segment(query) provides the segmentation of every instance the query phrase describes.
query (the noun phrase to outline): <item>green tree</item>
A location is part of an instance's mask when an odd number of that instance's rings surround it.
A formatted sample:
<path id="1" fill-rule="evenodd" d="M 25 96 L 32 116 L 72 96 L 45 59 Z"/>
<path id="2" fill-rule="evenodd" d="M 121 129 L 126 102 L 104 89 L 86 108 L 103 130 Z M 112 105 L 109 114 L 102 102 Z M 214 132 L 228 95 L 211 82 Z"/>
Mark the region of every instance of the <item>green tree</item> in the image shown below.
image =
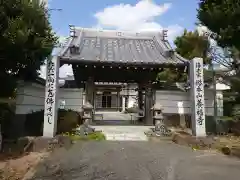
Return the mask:
<path id="1" fill-rule="evenodd" d="M 205 64 L 209 63 L 208 52 L 210 45 L 208 40 L 205 36 L 201 36 L 197 31 L 190 31 L 184 30 L 183 34 L 182 35 L 177 37 L 174 42 L 176 47 L 175 49 L 176 53 L 177 53 L 183 57 L 190 60 L 194 58 L 195 57 L 199 57 L 203 58 Z M 182 81 L 186 81 L 187 77 L 187 72 L 184 73 L 182 70 L 178 70 L 169 68 L 167 68 L 163 71 L 159 73 L 157 78 L 159 81 L 162 80 L 167 82 L 167 84 L 170 84 L 174 82 Z"/>
<path id="2" fill-rule="evenodd" d="M 240 52 L 239 54 L 240 48 L 240 23 L 239 19 L 240 15 L 240 0 L 200 0 L 198 12 L 197 16 L 200 23 L 205 26 L 214 33 L 213 38 L 217 41 L 218 45 L 222 46 L 224 48 L 229 50 L 231 59 L 230 64 L 231 62 L 231 69 L 235 71 L 236 74 L 225 77 L 229 83 L 230 81 L 231 87 L 230 94 L 234 94 L 234 92 L 238 92 L 240 91 L 240 68 L 239 64 Z M 231 115 L 239 119 L 239 113 L 240 97 L 239 93 L 235 96 L 234 102 L 231 98 L 226 98 L 225 102 L 234 108 L 227 108 L 233 112 L 228 112 L 227 115 Z M 228 92 L 226 96 L 231 97 Z"/>
<path id="3" fill-rule="evenodd" d="M 209 63 L 208 53 L 210 45 L 208 40 L 205 36 L 201 36 L 198 32 L 199 31 L 190 31 L 184 30 L 184 33 L 180 36 L 176 38 L 174 42 L 176 46 L 176 47 L 175 51 L 183 57 L 190 60 L 194 58 L 195 57 L 199 57 L 203 58 L 204 64 Z"/>
<path id="4" fill-rule="evenodd" d="M 240 15 L 240 0 L 200 0 L 199 6 L 198 13 L 197 17 L 201 24 L 207 27 L 211 31 L 215 34 L 214 39 L 216 39 L 219 45 L 223 47 L 236 47 L 239 51 L 240 49 L 240 23 L 239 19 Z"/>
<path id="5" fill-rule="evenodd" d="M 44 4 L 40 4 L 37 0 L 34 1 L 30 0 L 2 0 L 0 6 L 0 23 L 1 21 L 0 30 L 0 58 L 1 62 L 0 71 L 0 80 L 5 81 L 6 85 L 0 89 L 0 96 L 5 95 L 3 96 L 10 95 L 15 88 L 16 82 L 15 84 L 16 78 L 20 78 L 26 80 L 30 80 L 36 78 L 38 75 L 37 71 L 39 70 L 41 65 L 43 65 L 45 60 L 51 53 L 57 41 L 57 38 L 53 31 L 49 22 L 49 16 L 48 12 L 45 8 Z M 6 80 L 7 79 L 10 81 L 6 82 Z"/>

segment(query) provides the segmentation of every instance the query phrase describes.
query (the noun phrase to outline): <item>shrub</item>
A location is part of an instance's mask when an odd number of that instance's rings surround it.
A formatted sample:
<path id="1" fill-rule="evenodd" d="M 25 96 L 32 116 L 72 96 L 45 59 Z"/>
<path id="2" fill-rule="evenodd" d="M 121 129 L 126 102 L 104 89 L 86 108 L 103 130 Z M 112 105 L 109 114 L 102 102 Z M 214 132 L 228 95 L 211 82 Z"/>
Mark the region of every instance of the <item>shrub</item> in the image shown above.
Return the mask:
<path id="1" fill-rule="evenodd" d="M 12 121 L 14 117 L 14 107 L 10 104 L 4 103 L 0 103 L 0 129 L 1 127 L 0 131 L 2 134 L 3 138 L 8 138 L 10 136 L 12 125 Z"/>
<path id="2" fill-rule="evenodd" d="M 89 140 L 100 140 L 98 141 L 102 140 L 105 140 L 106 139 L 105 135 L 101 132 L 95 132 L 93 133 L 92 133 L 87 136 Z"/>
<path id="3" fill-rule="evenodd" d="M 59 110 L 58 116 L 58 120 L 57 133 L 71 132 L 73 128 L 76 128 L 79 123 L 80 125 L 80 119 L 81 119 L 79 114 L 77 114 L 79 113 L 71 110 Z"/>
<path id="4" fill-rule="evenodd" d="M 43 127 L 44 115 L 44 111 L 42 110 L 34 112 L 33 112 L 26 115 L 25 127 L 25 131 L 26 135 L 31 136 L 41 136 L 43 133 Z"/>
<path id="5" fill-rule="evenodd" d="M 63 136 L 67 136 L 71 138 L 70 139 L 73 141 L 84 140 L 94 140 L 99 141 L 106 140 L 106 139 L 105 135 L 101 132 L 94 132 L 92 133 L 91 133 L 85 136 L 81 136 L 73 133 L 67 133 L 63 134 Z"/>
<path id="6" fill-rule="evenodd" d="M 59 108 L 58 113 L 57 132 L 57 134 L 61 133 L 68 132 L 72 131 L 73 128 L 76 128 L 77 125 L 82 123 L 80 114 L 78 112 L 71 110 L 60 110 Z M 29 114 L 26 115 L 25 130 L 26 135 L 33 136 L 42 136 L 43 132 L 44 114 L 44 110 L 40 110 L 40 111 L 33 112 Z"/>

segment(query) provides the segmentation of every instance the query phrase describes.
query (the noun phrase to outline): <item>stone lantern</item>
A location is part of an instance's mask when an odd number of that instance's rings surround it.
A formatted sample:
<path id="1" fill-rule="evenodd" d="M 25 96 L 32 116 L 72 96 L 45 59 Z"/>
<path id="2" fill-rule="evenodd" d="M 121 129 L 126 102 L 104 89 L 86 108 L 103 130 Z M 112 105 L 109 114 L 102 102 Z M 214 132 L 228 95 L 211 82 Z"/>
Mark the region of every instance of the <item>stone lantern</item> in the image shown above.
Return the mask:
<path id="1" fill-rule="evenodd" d="M 93 107 L 88 101 L 87 103 L 83 105 L 82 110 L 83 108 L 83 117 L 82 117 L 84 121 L 84 122 L 80 127 L 80 128 L 77 132 L 78 134 L 82 136 L 87 135 L 90 133 L 92 133 L 96 130 L 88 125 L 92 122 L 93 118 Z"/>
<path id="2" fill-rule="evenodd" d="M 155 104 L 152 108 L 154 115 L 155 128 L 154 129 L 155 134 L 159 136 L 164 135 L 166 135 L 168 132 L 167 128 L 164 123 L 164 118 L 162 113 L 163 109 L 161 105 L 159 104 Z"/>
<path id="3" fill-rule="evenodd" d="M 152 108 L 154 114 L 154 118 L 153 116 L 155 124 L 160 122 L 161 121 L 163 123 L 164 118 L 162 113 L 163 109 L 161 105 L 159 104 L 155 104 Z"/>
<path id="4" fill-rule="evenodd" d="M 83 108 L 83 119 L 85 124 L 89 124 L 89 122 L 92 122 L 93 118 L 93 106 L 88 102 L 87 102 L 83 105 L 82 110 Z"/>

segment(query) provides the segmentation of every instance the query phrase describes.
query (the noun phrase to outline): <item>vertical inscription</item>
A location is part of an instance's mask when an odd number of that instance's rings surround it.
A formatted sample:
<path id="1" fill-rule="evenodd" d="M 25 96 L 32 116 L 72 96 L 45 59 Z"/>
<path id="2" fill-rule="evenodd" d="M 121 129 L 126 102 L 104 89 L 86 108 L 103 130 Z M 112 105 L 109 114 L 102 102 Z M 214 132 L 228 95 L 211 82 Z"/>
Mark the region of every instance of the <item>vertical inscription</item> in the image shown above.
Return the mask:
<path id="1" fill-rule="evenodd" d="M 54 107 L 53 107 L 55 100 L 54 98 L 55 96 L 54 84 L 56 80 L 55 77 L 55 65 L 53 61 L 52 60 L 48 60 L 47 69 L 47 80 L 46 84 L 47 88 L 46 93 L 46 112 L 47 110 L 46 114 L 48 121 L 49 124 L 52 124 L 52 119 Z"/>
<path id="2" fill-rule="evenodd" d="M 203 124 L 203 123 L 204 117 L 203 119 L 204 114 L 203 109 L 204 103 L 203 88 L 204 84 L 202 78 L 203 74 L 202 69 L 203 68 L 201 63 L 197 61 L 195 69 L 196 68 L 195 82 L 196 94 L 196 117 L 198 125 L 202 126 Z"/>
<path id="3" fill-rule="evenodd" d="M 192 108 L 192 126 L 193 134 L 197 136 L 206 136 L 205 121 L 205 108 L 204 91 L 204 87 L 203 68 L 203 60 L 200 58 L 195 58 L 191 60 L 190 72 L 191 92 L 191 101 L 193 105 Z"/>
<path id="4" fill-rule="evenodd" d="M 54 136 L 56 132 L 58 111 L 57 112 L 58 106 L 58 82 L 59 62 L 60 64 L 59 59 L 57 56 L 53 56 L 53 58 L 47 60 L 46 78 L 45 93 L 45 98 L 44 105 L 45 103 L 44 118 L 44 123 L 43 136 L 46 137 L 54 137 Z"/>

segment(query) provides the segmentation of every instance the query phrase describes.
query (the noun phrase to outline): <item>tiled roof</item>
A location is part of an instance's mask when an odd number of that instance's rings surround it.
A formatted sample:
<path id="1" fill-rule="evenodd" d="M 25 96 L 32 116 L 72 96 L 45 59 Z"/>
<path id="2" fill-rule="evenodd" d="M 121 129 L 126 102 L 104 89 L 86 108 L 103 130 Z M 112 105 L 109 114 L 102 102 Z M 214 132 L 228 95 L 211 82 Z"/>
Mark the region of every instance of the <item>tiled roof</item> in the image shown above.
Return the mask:
<path id="1" fill-rule="evenodd" d="M 187 60 L 176 54 L 172 49 L 167 41 L 163 39 L 162 34 L 158 32 L 143 32 L 139 33 L 129 32 L 122 32 L 111 30 L 107 30 L 85 29 L 81 28 L 79 29 L 75 29 L 73 38 L 72 36 L 66 44 L 66 46 L 60 53 L 61 59 L 67 58 L 75 60 L 84 61 L 97 61 L 107 63 L 118 63 L 141 64 L 185 64 Z"/>

